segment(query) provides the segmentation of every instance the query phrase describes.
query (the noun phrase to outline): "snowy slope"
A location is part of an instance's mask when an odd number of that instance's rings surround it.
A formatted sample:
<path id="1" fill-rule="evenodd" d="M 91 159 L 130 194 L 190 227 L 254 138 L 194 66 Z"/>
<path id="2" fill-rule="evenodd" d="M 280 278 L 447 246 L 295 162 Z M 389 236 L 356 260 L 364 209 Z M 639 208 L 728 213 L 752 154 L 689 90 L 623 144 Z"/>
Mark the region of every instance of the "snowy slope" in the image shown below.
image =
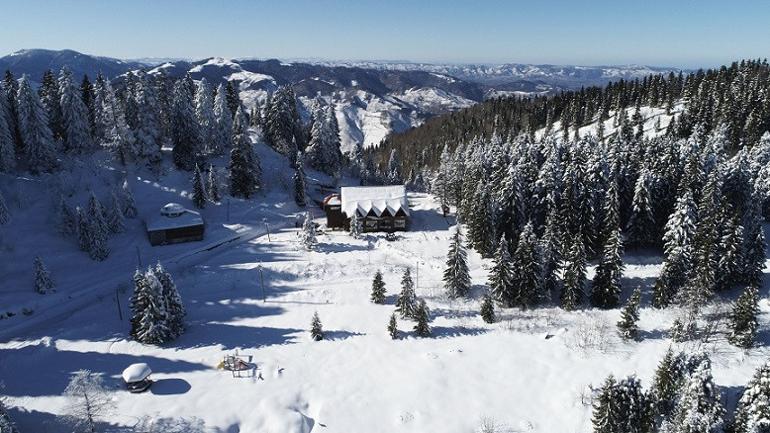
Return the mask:
<path id="1" fill-rule="evenodd" d="M 640 325 L 644 341 L 624 344 L 613 335 L 619 311 L 586 310 L 570 313 L 548 307 L 531 311 L 505 310 L 497 324 L 489 325 L 480 321 L 477 300 L 450 301 L 442 295 L 442 274 L 453 221 L 442 218 L 436 201 L 428 195 L 410 195 L 414 228 L 392 243 L 375 234 L 356 241 L 340 231 L 320 235 L 320 247 L 312 253 L 299 249 L 293 228 L 229 248 L 174 274 L 187 307 L 189 331 L 168 347 L 144 346 L 126 339 L 127 323 L 116 318 L 114 300 L 105 297 L 59 325 L 36 329 L 10 342 L 0 344 L 0 377 L 4 378 L 12 414 L 25 431 L 58 432 L 65 400 L 60 395 L 71 372 L 84 367 L 105 374 L 118 408 L 103 427 L 129 425 L 146 415 L 202 418 L 211 431 L 297 433 L 324 432 L 429 432 L 464 433 L 476 431 L 482 417 L 492 419 L 505 431 L 542 432 L 590 432 L 590 385 L 598 386 L 607 374 L 623 375 L 636 373 L 648 387 L 654 368 L 671 341 L 664 336 L 675 312 L 642 308 Z M 433 338 L 422 339 L 411 336 L 412 321 L 398 320 L 404 339 L 392 342 L 385 331 L 403 268 L 411 266 L 419 295 L 426 298 L 432 311 Z M 711 353 L 716 383 L 731 391 L 744 384 L 770 353 L 767 347 L 742 352 L 718 338 L 705 349 Z M 626 292 L 640 284 L 645 289 L 644 304 L 648 304 L 650 286 L 661 265 L 659 256 L 627 256 L 623 282 Z M 153 369 L 156 383 L 148 394 L 132 395 L 119 387 L 121 369 L 134 362 L 147 362 Z M 214 368 L 224 355 L 237 352 L 258 363 L 260 378 L 237 378 Z M 382 269 L 388 290 L 387 306 L 369 303 L 370 276 Z M 489 263 L 473 252 L 469 255 L 475 298 L 485 282 Z M 306 331 L 313 313 L 318 311 L 328 338 L 314 343 Z M 762 300 L 762 333 L 767 330 L 770 306 Z M 601 341 L 592 343 L 586 336 L 603 329 Z M 265 283 L 264 300 L 259 270 L 261 264 Z M 124 309 L 128 294 L 121 294 Z"/>

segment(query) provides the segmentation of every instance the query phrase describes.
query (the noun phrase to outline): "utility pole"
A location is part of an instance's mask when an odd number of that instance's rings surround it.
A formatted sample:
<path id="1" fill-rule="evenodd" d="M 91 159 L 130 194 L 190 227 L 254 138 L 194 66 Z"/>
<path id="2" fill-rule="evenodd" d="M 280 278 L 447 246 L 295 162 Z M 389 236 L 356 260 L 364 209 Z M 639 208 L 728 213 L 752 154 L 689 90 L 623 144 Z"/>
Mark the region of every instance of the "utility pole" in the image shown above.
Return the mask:
<path id="1" fill-rule="evenodd" d="M 119 297 L 119 287 L 116 287 L 116 295 L 115 297 L 118 311 L 120 320 L 123 321 L 122 309 L 121 308 Z"/>
<path id="2" fill-rule="evenodd" d="M 263 299 L 263 303 L 266 302 L 266 297 L 264 283 L 262 266 L 261 261 L 258 267 L 260 278 L 261 286 Z"/>
<path id="3" fill-rule="evenodd" d="M 267 232 L 268 242 L 271 242 L 270 236 L 270 232 L 268 223 L 266 221 L 265 224 L 266 230 Z"/>

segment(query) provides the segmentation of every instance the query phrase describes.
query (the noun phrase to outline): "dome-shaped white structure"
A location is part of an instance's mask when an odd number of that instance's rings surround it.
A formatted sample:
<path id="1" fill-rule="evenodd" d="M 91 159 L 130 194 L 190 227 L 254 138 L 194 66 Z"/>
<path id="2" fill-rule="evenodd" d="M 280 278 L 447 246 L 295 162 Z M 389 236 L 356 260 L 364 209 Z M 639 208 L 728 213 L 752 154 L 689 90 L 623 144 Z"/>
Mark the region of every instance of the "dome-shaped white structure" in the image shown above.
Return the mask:
<path id="1" fill-rule="evenodd" d="M 161 215 L 168 217 L 176 217 L 180 216 L 186 212 L 186 209 L 181 205 L 177 203 L 168 203 L 161 208 Z"/>

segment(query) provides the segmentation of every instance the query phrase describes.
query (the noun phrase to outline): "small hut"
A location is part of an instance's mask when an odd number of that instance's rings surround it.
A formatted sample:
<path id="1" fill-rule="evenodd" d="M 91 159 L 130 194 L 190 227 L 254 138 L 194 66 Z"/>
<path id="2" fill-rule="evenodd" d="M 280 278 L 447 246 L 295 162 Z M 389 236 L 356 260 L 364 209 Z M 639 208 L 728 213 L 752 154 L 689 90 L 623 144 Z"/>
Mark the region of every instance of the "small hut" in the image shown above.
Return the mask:
<path id="1" fill-rule="evenodd" d="M 160 213 L 156 218 L 146 222 L 146 228 L 151 245 L 163 245 L 182 242 L 195 241 L 203 240 L 205 228 L 205 225 L 200 213 L 185 208 L 181 205 L 176 203 L 169 203 L 161 208 Z"/>
<path id="2" fill-rule="evenodd" d="M 149 378 L 152 372 L 149 366 L 145 363 L 135 363 L 126 368 L 122 373 L 122 377 L 126 385 L 127 390 L 132 393 L 140 393 L 148 389 L 152 384 L 152 380 Z"/>
<path id="3" fill-rule="evenodd" d="M 342 187 L 339 194 L 333 194 L 325 198 L 323 206 L 327 217 L 327 227 L 331 228 L 348 229 L 351 218 L 355 212 L 362 222 L 363 232 L 371 232 L 382 231 L 386 232 L 403 231 L 408 229 L 410 213 L 404 185 L 383 186 Z"/>

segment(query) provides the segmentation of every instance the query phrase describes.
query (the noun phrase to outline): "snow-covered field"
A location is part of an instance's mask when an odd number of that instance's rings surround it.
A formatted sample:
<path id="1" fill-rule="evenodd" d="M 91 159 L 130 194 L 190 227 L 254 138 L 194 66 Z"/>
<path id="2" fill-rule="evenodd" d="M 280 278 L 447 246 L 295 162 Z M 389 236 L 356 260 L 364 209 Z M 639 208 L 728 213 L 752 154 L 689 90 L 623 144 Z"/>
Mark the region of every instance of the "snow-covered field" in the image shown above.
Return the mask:
<path id="1" fill-rule="evenodd" d="M 72 372 L 84 368 L 105 374 L 117 408 L 103 422 L 113 428 L 132 425 L 142 416 L 200 417 L 213 432 L 475 432 L 482 418 L 495 421 L 502 431 L 543 432 L 590 432 L 590 385 L 597 386 L 610 372 L 619 376 L 636 373 L 648 387 L 654 368 L 671 342 L 665 335 L 675 312 L 648 309 L 649 288 L 659 270 L 660 257 L 652 255 L 626 255 L 623 299 L 639 284 L 645 289 L 640 324 L 643 341 L 627 344 L 614 337 L 619 311 L 584 310 L 569 314 L 555 308 L 498 311 L 499 322 L 488 326 L 478 315 L 478 300 L 490 263 L 474 253 L 469 254 L 475 299 L 450 302 L 442 293 L 442 276 L 453 220 L 442 218 L 436 201 L 429 195 L 410 194 L 413 221 L 411 230 L 390 243 L 377 233 L 355 240 L 342 231 L 320 234 L 318 248 L 310 253 L 299 248 L 294 227 L 209 253 L 198 261 L 172 271 L 188 311 L 188 331 L 175 342 L 161 347 L 141 345 L 128 339 L 127 304 L 129 293 L 119 293 L 124 319 L 119 319 L 113 297 L 97 298 L 65 320 L 32 329 L 23 335 L 0 344 L 0 380 L 4 380 L 12 415 L 24 432 L 61 432 L 60 419 L 65 402 L 61 395 Z M 731 347 L 718 335 L 705 349 L 711 353 L 715 378 L 732 405 L 738 391 L 770 354 L 766 346 L 745 352 Z M 385 329 L 404 268 L 411 267 L 418 294 L 427 300 L 432 313 L 432 338 L 413 337 L 413 321 L 398 320 L 403 339 L 392 341 Z M 121 388 L 120 372 L 134 362 L 147 362 L 154 371 L 155 386 L 145 394 L 130 394 Z M 236 377 L 215 368 L 225 354 L 249 355 L 258 366 L 257 377 Z M 388 305 L 373 305 L 369 300 L 372 275 L 379 269 L 383 272 L 388 290 Z M 328 338 L 322 342 L 311 341 L 308 331 L 314 311 L 319 314 Z M 760 340 L 767 341 L 770 304 L 762 300 Z M 129 278 L 135 263 L 117 262 L 110 271 Z M 265 197 L 263 205 L 280 209 L 278 198 Z M 52 266 L 55 279 L 68 272 Z"/>

